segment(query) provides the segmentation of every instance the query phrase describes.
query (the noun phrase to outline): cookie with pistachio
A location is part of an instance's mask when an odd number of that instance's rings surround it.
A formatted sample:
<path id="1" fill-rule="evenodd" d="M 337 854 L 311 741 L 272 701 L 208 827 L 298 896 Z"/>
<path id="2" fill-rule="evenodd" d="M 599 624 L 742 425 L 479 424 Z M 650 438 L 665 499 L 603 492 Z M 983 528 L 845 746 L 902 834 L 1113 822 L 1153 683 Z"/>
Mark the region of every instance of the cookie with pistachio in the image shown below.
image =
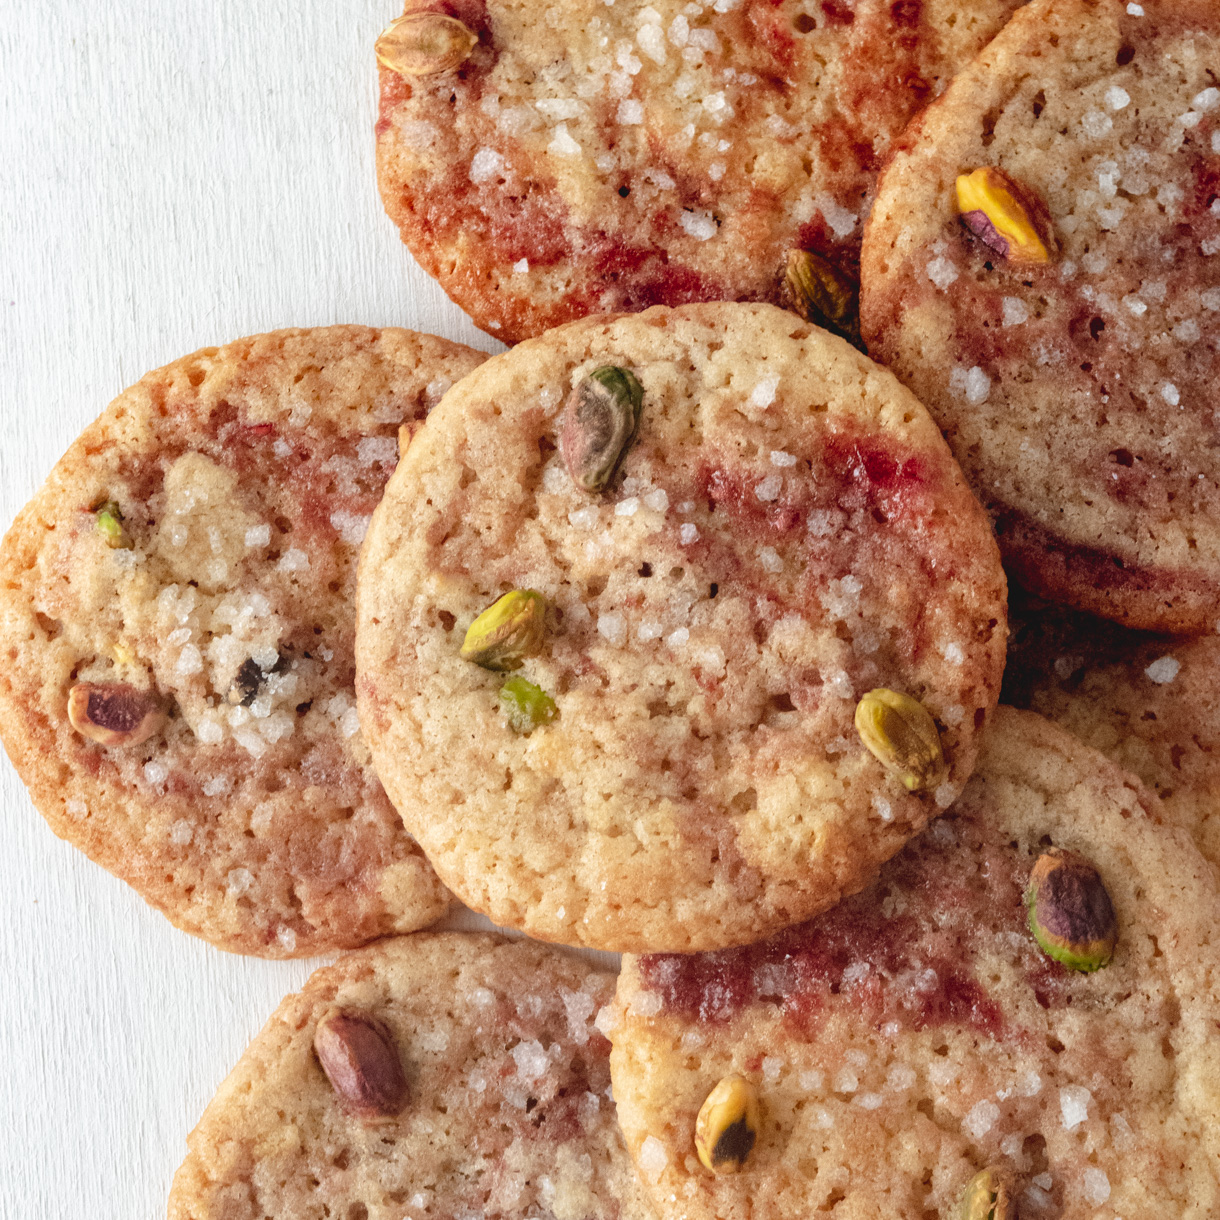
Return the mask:
<path id="1" fill-rule="evenodd" d="M 1207 0 L 1033 0 L 914 125 L 882 178 L 862 254 L 862 327 L 870 351 L 915 391 L 941 425 L 967 476 L 993 515 L 1008 569 L 1031 591 L 1139 628 L 1177 632 L 1211 631 L 1220 599 L 1220 449 L 1217 445 L 1213 394 L 1220 364 L 1220 8 Z"/>
<path id="2" fill-rule="evenodd" d="M 423 934 L 395 939 L 352 953 L 312 975 L 300 992 L 285 999 L 223 1084 L 188 1140 L 191 1151 L 175 1177 L 169 1201 L 169 1220 L 264 1220 L 330 1216 L 344 1220 L 452 1220 L 456 1217 L 493 1216 L 503 1220 L 649 1220 L 651 1214 L 617 1127 L 609 1077 L 609 1044 L 594 1022 L 613 994 L 615 976 L 553 949 L 485 934 Z"/>
<path id="3" fill-rule="evenodd" d="M 1018 607 L 1019 624 L 1014 630 L 1004 680 L 1004 700 L 1019 703 L 1055 721 L 1139 777 L 1158 794 L 1168 815 L 1191 834 L 1204 857 L 1220 870 L 1220 638 L 1214 635 L 1183 639 L 1130 631 L 1082 613 L 1034 606 Z"/>
<path id="4" fill-rule="evenodd" d="M 406 11 L 378 40 L 381 96 L 377 135 L 378 179 L 384 206 L 416 258 L 480 327 L 510 343 L 590 313 L 713 300 L 784 301 L 852 332 L 856 327 L 855 278 L 862 218 L 870 207 L 877 170 L 903 127 L 1002 26 L 1017 0 L 624 0 L 574 0 L 552 8 L 515 0 L 408 0 Z"/>
<path id="5" fill-rule="evenodd" d="M 928 414 L 895 379 L 844 342 L 772 306 L 719 303 L 579 320 L 494 358 L 448 393 L 405 455 L 374 517 L 360 566 L 357 655 L 360 718 L 385 788 L 445 882 L 475 910 L 541 938 L 611 949 L 695 949 L 745 942 L 823 909 L 869 881 L 880 864 L 958 795 L 973 766 L 977 736 L 997 698 L 1005 639 L 1005 583 L 988 525 Z"/>
<path id="6" fill-rule="evenodd" d="M 356 555 L 370 515 L 397 460 L 398 428 L 421 419 L 443 391 L 485 357 L 461 345 L 403 330 L 343 326 L 278 332 L 200 351 L 149 374 L 118 397 L 70 448 L 0 546 L 0 738 L 51 829 L 128 883 L 180 927 L 227 949 L 270 956 L 312 955 L 428 924 L 446 909 L 449 897 L 388 802 L 371 766 L 354 702 L 354 601 Z"/>
<path id="7" fill-rule="evenodd" d="M 875 884 L 818 919 L 755 945 L 714 954 L 625 958 L 609 1029 L 613 1085 L 625 1138 L 661 1218 L 781 1220 L 814 1215 L 978 1220 L 1209 1217 L 1220 1211 L 1220 1040 L 1220 954 L 1215 935 L 1220 903 L 1216 874 L 1138 780 L 1055 725 L 1033 714 L 1001 707 L 988 728 L 975 773 L 955 806 L 885 866 Z"/>

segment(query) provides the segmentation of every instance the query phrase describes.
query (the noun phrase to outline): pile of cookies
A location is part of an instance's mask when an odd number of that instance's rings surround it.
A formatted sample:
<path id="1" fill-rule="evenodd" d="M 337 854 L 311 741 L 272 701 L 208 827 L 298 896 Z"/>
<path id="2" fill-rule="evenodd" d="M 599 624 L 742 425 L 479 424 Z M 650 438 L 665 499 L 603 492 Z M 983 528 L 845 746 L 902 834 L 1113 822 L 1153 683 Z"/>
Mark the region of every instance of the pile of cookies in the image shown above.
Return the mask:
<path id="1" fill-rule="evenodd" d="M 280 958 L 350 950 L 281 1004 L 200 1119 L 169 1199 L 175 1220 L 783 1220 L 806 1216 L 1058 1220 L 1220 1216 L 1220 439 L 1220 18 L 1210 0 L 896 0 L 574 0 L 542 9 L 513 0 L 413 2 L 382 35 L 378 175 L 385 206 L 418 259 L 485 330 L 517 345 L 494 357 L 414 331 L 349 326 L 279 332 L 195 352 L 130 387 L 81 435 L 10 529 L 0 552 L 0 735 L 48 823 L 187 931 L 232 951 Z M 430 931 L 459 900 L 514 935 Z M 537 942 L 624 954 L 618 978 L 589 958 Z"/>

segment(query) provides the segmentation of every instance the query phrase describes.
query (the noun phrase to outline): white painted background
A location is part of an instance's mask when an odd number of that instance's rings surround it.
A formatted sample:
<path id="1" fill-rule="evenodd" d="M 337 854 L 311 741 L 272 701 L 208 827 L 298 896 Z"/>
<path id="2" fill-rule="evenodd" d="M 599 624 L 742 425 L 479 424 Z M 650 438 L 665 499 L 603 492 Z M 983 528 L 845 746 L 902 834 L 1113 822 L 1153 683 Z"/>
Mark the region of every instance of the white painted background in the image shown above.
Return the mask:
<path id="1" fill-rule="evenodd" d="M 0 528 L 5 528 L 76 434 L 119 392 L 146 371 L 199 347 L 282 326 L 350 322 L 403 325 L 494 348 L 413 263 L 378 203 L 373 164 L 376 77 L 372 47 L 378 31 L 402 9 L 390 0 L 2 0 L 0 21 Z M 51 835 L 4 758 L 0 779 L 0 1212 L 4 1220 L 138 1220 L 163 1216 L 170 1178 L 185 1152 L 184 1139 L 217 1086 L 281 997 L 304 981 L 310 965 L 235 958 L 179 933 L 128 889 Z"/>

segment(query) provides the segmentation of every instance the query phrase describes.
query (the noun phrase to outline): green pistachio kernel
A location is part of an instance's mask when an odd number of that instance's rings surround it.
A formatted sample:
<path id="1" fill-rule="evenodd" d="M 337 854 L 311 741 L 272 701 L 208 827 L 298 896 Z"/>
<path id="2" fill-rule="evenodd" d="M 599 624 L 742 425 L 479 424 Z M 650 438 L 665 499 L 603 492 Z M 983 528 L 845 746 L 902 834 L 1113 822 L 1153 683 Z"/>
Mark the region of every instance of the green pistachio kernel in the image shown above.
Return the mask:
<path id="1" fill-rule="evenodd" d="M 757 1089 L 741 1075 L 733 1074 L 722 1079 L 708 1095 L 697 1116 L 694 1142 L 699 1161 L 711 1172 L 718 1175 L 737 1173 L 742 1169 L 755 1145 L 760 1128 L 760 1110 Z"/>
<path id="2" fill-rule="evenodd" d="M 499 692 L 500 703 L 509 727 L 517 733 L 526 734 L 554 719 L 557 714 L 557 707 L 551 696 L 535 684 L 519 676 L 506 679 Z"/>
<path id="3" fill-rule="evenodd" d="M 946 771 L 939 732 L 931 715 L 921 703 L 908 695 L 884 688 L 878 688 L 865 694 L 858 703 L 855 715 L 855 726 L 864 745 L 889 770 L 894 772 L 909 791 L 925 791 L 936 787 L 944 778 Z"/>
<path id="4" fill-rule="evenodd" d="M 967 1185 L 961 1197 L 957 1213 L 957 1220 L 1016 1220 L 1017 1213 L 1011 1181 L 1002 1170 L 986 1168 L 975 1175 Z"/>
<path id="5" fill-rule="evenodd" d="M 1047 955 L 1071 969 L 1083 972 L 1093 972 L 1109 964 L 1113 956 L 1118 936 L 1117 918 L 1111 899 L 1098 871 L 1089 860 L 1075 852 L 1052 848 L 1040 856 L 1032 869 L 1025 898 L 1029 913 L 1029 925 L 1036 942 Z"/>
<path id="6" fill-rule="evenodd" d="M 859 288 L 852 278 L 829 260 L 811 251 L 793 249 L 788 251 L 784 277 L 784 287 L 790 308 L 807 321 L 838 333 L 860 347 L 858 306 Z"/>
<path id="7" fill-rule="evenodd" d="M 643 388 L 637 377 L 627 369 L 615 366 L 604 366 L 591 372 L 576 385 L 565 407 L 560 442 L 562 457 L 572 478 L 583 490 L 594 493 L 602 491 L 609 483 L 636 434 L 642 412 Z"/>
<path id="8" fill-rule="evenodd" d="M 108 546 L 113 549 L 131 549 L 133 545 L 123 527 L 123 517 L 117 502 L 113 500 L 107 500 L 94 510 L 96 527 Z"/>
<path id="9" fill-rule="evenodd" d="M 488 669 L 507 671 L 519 668 L 523 660 L 540 652 L 544 638 L 546 602 L 542 595 L 532 590 L 513 590 L 500 598 L 478 616 L 468 628 L 460 653 L 461 657 Z"/>

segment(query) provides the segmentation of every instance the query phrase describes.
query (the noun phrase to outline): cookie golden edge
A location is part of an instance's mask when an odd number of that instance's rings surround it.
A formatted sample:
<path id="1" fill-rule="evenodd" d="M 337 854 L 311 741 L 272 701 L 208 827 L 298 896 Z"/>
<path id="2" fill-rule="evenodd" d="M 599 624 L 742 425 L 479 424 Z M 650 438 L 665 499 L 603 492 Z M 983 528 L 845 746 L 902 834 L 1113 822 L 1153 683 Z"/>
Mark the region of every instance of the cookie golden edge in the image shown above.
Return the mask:
<path id="1" fill-rule="evenodd" d="M 382 346 L 386 358 L 452 371 L 455 379 L 483 361 L 487 355 L 453 341 L 403 328 L 344 324 L 313 328 L 291 328 L 249 336 L 197 350 L 148 373 L 118 395 L 70 446 L 32 498 L 17 514 L 0 545 L 0 639 L 10 665 L 0 677 L 0 740 L 35 806 L 53 832 L 129 886 L 180 930 L 231 952 L 274 958 L 299 957 L 354 947 L 388 933 L 425 927 L 444 915 L 453 901 L 418 848 L 412 845 L 405 860 L 411 877 L 395 888 L 403 908 L 396 914 L 384 906 L 381 915 L 338 920 L 289 948 L 240 917 L 193 904 L 161 864 L 108 825 L 108 810 L 122 810 L 120 821 L 132 818 L 141 801 L 58 760 L 54 744 L 58 724 L 65 720 L 62 691 L 44 692 L 34 701 L 15 673 L 43 633 L 29 599 L 40 556 L 60 504 L 75 504 L 95 454 L 149 441 L 148 413 L 165 412 L 164 402 L 175 392 L 190 394 L 207 374 L 229 362 L 278 361 L 287 345 L 305 366 L 314 343 L 334 345 L 356 354 Z M 83 820 L 74 810 L 83 804 L 91 813 Z"/>

